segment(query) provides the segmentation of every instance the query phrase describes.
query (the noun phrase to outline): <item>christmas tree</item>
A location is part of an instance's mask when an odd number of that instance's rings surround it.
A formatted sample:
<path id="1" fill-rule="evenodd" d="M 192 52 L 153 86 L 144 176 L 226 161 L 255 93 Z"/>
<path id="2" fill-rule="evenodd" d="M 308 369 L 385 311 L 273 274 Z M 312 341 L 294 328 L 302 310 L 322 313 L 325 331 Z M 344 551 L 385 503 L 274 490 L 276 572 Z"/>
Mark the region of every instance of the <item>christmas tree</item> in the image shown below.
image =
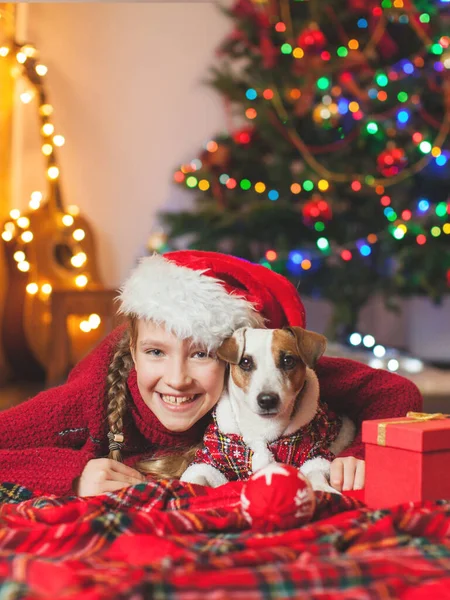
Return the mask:
<path id="1" fill-rule="evenodd" d="M 375 293 L 383 294 L 389 304 L 400 295 L 425 294 L 437 301 L 450 289 L 450 141 L 450 0 L 411 0 L 238 0 L 228 12 L 234 29 L 219 47 L 220 64 L 213 69 L 210 84 L 222 94 L 233 125 L 229 132 L 212 137 L 194 159 L 175 171 L 175 182 L 197 193 L 194 211 L 164 215 L 170 246 L 188 234 L 190 248 L 225 251 L 262 263 L 297 282 L 301 294 L 331 300 L 335 310 L 331 335 L 345 335 L 355 326 L 359 311 Z"/>

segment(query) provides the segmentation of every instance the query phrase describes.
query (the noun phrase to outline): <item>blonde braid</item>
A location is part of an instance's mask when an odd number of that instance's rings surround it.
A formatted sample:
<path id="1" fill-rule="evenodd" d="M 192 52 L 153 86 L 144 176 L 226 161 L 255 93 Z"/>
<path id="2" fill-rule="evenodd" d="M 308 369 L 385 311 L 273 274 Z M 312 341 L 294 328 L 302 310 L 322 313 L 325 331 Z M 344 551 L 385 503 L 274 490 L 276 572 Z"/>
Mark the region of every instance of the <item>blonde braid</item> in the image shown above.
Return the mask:
<path id="1" fill-rule="evenodd" d="M 128 399 L 127 382 L 127 378 L 133 364 L 130 348 L 131 332 L 128 328 L 119 343 L 116 351 L 108 369 L 107 382 L 107 395 L 108 401 L 107 416 L 109 427 L 108 440 L 109 438 L 109 458 L 122 463 L 121 447 L 124 441 L 123 430 L 123 418 L 126 412 Z"/>

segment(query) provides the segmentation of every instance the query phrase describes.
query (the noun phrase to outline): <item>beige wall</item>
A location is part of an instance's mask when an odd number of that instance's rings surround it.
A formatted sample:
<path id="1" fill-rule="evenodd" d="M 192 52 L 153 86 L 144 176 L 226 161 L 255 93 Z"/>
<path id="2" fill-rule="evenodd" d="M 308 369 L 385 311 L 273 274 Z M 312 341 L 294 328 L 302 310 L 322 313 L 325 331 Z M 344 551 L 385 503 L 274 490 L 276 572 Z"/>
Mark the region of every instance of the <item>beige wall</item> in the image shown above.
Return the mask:
<path id="1" fill-rule="evenodd" d="M 150 3 L 78 3 L 28 4 L 21 28 L 24 37 L 36 44 L 43 61 L 48 67 L 47 83 L 51 101 L 54 106 L 54 122 L 58 131 L 66 137 L 66 145 L 59 153 L 66 204 L 78 204 L 95 229 L 101 271 L 106 285 L 116 286 L 123 280 L 139 255 L 143 253 L 157 210 L 165 205 L 176 206 L 191 199 L 170 183 L 173 170 L 179 163 L 193 158 L 200 145 L 225 125 L 223 102 L 213 91 L 202 85 L 209 65 L 213 63 L 215 47 L 229 29 L 229 22 L 211 2 L 154 2 Z M 16 171 L 14 193 L 15 205 L 26 206 L 31 191 L 44 187 L 43 171 L 34 106 L 22 106 L 16 122 Z"/>

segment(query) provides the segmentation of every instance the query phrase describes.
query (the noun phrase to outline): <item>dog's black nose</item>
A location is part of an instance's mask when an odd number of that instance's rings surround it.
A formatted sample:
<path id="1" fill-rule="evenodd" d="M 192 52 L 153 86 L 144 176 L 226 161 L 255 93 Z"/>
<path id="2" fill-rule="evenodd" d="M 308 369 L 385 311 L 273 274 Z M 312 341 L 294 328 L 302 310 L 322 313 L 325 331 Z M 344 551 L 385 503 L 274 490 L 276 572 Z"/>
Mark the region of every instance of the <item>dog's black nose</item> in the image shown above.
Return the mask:
<path id="1" fill-rule="evenodd" d="M 279 402 L 279 398 L 278 394 L 273 393 L 261 392 L 257 397 L 257 402 L 260 408 L 267 410 L 272 410 L 276 408 Z"/>

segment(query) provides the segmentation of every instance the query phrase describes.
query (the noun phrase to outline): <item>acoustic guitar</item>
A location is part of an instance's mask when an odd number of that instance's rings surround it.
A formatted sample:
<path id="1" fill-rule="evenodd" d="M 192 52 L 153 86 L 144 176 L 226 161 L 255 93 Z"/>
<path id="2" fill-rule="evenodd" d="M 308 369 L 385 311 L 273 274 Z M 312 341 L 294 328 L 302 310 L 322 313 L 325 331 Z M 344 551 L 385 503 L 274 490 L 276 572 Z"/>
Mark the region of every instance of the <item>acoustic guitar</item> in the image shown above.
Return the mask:
<path id="1" fill-rule="evenodd" d="M 22 379 L 34 380 L 43 379 L 48 363 L 49 333 L 51 322 L 51 293 L 55 290 L 102 288 L 95 256 L 94 236 L 87 221 L 75 211 L 68 212 L 64 207 L 59 180 L 59 171 L 47 99 L 41 76 L 36 72 L 37 60 L 30 54 L 22 65 L 23 73 L 35 87 L 38 97 L 42 141 L 46 146 L 46 160 L 48 187 L 46 198 L 41 202 L 35 199 L 30 203 L 33 208 L 21 215 L 16 211 L 11 211 L 11 218 L 3 224 L 2 238 L 7 274 L 7 286 L 1 335 L 5 356 L 13 372 Z M 24 47 L 16 43 L 16 53 Z"/>

